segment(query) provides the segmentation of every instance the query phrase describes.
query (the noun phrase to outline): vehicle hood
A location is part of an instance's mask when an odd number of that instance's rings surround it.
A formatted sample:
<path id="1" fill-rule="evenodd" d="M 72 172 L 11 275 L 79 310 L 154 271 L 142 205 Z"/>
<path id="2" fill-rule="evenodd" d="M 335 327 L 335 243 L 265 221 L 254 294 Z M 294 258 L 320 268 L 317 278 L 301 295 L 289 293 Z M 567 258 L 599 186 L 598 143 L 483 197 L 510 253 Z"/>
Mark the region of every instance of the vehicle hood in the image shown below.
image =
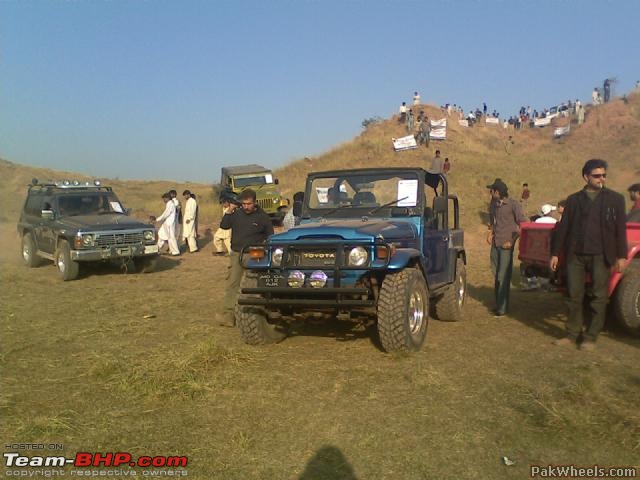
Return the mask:
<path id="1" fill-rule="evenodd" d="M 271 242 L 289 241 L 319 238 L 325 239 L 371 241 L 378 239 L 388 242 L 392 241 L 406 244 L 414 240 L 418 237 L 417 229 L 413 223 L 405 221 L 383 220 L 371 220 L 364 222 L 360 219 L 346 220 L 343 219 L 318 223 L 307 223 L 271 237 Z"/>
<path id="2" fill-rule="evenodd" d="M 85 231 L 129 230 L 127 229 L 153 229 L 154 227 L 129 216 L 120 214 L 105 214 L 101 215 L 84 215 L 60 218 L 56 221 L 62 226 Z"/>

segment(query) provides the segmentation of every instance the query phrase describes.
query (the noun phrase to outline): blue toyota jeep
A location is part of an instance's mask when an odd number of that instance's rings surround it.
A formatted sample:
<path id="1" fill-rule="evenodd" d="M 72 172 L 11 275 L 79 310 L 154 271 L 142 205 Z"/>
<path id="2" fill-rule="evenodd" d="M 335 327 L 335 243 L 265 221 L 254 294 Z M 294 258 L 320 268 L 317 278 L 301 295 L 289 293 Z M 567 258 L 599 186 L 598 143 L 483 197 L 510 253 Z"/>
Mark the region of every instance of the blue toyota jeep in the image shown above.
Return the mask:
<path id="1" fill-rule="evenodd" d="M 266 245 L 256 245 L 245 248 L 242 259 L 246 268 L 236 309 L 236 320 L 244 341 L 250 344 L 275 343 L 286 336 L 288 320 L 299 314 L 320 313 L 366 322 L 376 322 L 381 344 L 386 351 L 418 351 L 425 341 L 430 313 L 443 320 L 456 321 L 462 319 L 466 290 L 466 260 L 457 197 L 449 194 L 446 177 L 417 168 L 387 168 L 347 170 L 312 173 L 307 177 L 301 224 L 289 231 L 271 236 Z"/>

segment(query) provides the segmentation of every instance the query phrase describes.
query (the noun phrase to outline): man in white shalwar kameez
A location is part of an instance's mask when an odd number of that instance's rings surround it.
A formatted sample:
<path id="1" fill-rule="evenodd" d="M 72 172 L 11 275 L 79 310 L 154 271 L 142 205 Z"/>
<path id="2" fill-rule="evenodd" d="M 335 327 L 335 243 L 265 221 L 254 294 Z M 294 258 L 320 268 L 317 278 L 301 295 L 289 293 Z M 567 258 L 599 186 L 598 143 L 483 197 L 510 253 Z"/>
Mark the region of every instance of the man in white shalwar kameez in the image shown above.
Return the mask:
<path id="1" fill-rule="evenodd" d="M 176 208 L 175 223 L 174 232 L 175 230 L 175 237 L 178 245 L 180 245 L 181 241 L 183 237 L 182 232 L 182 224 L 183 218 L 182 212 L 181 205 L 177 197 L 177 190 L 171 190 L 168 192 L 170 195 L 170 197 Z"/>
<path id="2" fill-rule="evenodd" d="M 167 192 L 161 196 L 165 204 L 165 209 L 161 216 L 156 219 L 157 223 L 163 223 L 158 231 L 158 250 L 163 247 L 165 242 L 168 242 L 170 253 L 175 256 L 180 255 L 180 253 L 176 239 L 175 226 L 176 209 L 174 203 L 171 199 L 171 197 Z"/>
<path id="3" fill-rule="evenodd" d="M 198 251 L 195 226 L 196 222 L 197 202 L 192 196 L 190 190 L 186 190 L 182 193 L 185 200 L 185 208 L 183 214 L 183 219 L 182 234 L 185 241 L 189 248 L 189 252 L 193 253 Z"/>

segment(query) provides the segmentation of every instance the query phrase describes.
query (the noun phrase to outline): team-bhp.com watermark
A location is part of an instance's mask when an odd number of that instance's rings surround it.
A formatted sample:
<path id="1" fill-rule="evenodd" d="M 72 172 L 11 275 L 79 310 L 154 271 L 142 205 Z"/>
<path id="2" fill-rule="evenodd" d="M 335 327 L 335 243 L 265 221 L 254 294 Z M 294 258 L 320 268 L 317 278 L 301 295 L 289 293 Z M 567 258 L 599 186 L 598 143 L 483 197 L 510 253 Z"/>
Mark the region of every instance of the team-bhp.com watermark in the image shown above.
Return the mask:
<path id="1" fill-rule="evenodd" d="M 142 456 L 136 457 L 126 452 L 113 452 L 99 453 L 79 452 L 69 459 L 65 456 L 28 456 L 12 452 L 3 454 L 6 469 L 5 473 L 6 477 L 20 477 L 24 478 L 65 476 L 78 477 L 86 476 L 99 478 L 137 476 L 157 478 L 162 477 L 185 477 L 189 475 L 185 467 L 188 463 L 188 456 Z M 145 470 L 138 471 L 133 468 L 141 466 Z M 68 470 L 62 467 L 78 467 L 83 469 L 72 468 Z"/>
<path id="2" fill-rule="evenodd" d="M 530 476 L 534 478 L 584 478 L 597 479 L 620 478 L 637 478 L 638 474 L 638 469 L 634 467 L 603 467 L 596 465 L 586 467 L 582 467 L 574 465 L 530 465 Z"/>

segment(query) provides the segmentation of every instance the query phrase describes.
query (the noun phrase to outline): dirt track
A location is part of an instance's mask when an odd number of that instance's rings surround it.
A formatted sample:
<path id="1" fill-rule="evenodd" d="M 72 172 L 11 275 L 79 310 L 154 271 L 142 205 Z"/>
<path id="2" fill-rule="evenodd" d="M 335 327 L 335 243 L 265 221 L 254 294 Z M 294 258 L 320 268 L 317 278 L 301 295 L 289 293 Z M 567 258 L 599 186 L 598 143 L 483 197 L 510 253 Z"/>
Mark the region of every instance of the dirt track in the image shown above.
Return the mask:
<path id="1" fill-rule="evenodd" d="M 78 281 L 62 283 L 50 262 L 34 270 L 21 266 L 15 226 L 3 224 L 0 230 L 2 349 L 2 437 L 5 442 L 62 442 L 70 454 L 84 450 L 188 455 L 190 478 L 525 478 L 530 464 L 631 465 L 638 458 L 640 429 L 636 398 L 640 381 L 640 341 L 619 332 L 605 332 L 592 354 L 550 345 L 563 331 L 565 305 L 558 294 L 512 291 L 512 314 L 499 320 L 490 316 L 492 286 L 486 250 L 479 231 L 468 234 L 469 292 L 465 321 L 457 323 L 431 321 L 426 348 L 415 355 L 384 355 L 365 331 L 333 323 L 300 329 L 279 345 L 255 348 L 244 345 L 235 330 L 217 326 L 211 319 L 220 306 L 227 259 L 211 256 L 212 244 L 206 244 L 200 253 L 173 258 L 163 257 L 158 273 L 125 276 L 116 268 L 92 268 Z M 508 468 L 500 461 L 504 455 L 517 462 Z"/>

